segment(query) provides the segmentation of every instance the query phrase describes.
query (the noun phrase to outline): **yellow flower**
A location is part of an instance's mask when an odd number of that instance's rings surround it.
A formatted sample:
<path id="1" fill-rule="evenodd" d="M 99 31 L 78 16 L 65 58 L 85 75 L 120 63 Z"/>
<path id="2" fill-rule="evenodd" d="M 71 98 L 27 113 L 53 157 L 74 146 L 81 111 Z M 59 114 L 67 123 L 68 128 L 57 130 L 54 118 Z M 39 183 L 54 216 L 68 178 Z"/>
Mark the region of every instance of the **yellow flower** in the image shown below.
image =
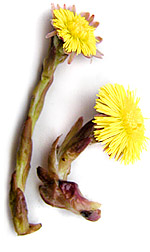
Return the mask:
<path id="1" fill-rule="evenodd" d="M 54 5 L 52 5 L 53 18 L 52 19 L 52 24 L 55 30 L 47 34 L 47 38 L 57 35 L 57 36 L 64 41 L 63 46 L 65 53 L 70 55 L 69 60 L 70 64 L 75 55 L 81 54 L 81 53 L 85 56 L 90 58 L 90 57 L 94 56 L 100 58 L 101 58 L 103 54 L 99 51 L 98 51 L 96 47 L 96 43 L 100 43 L 103 39 L 100 37 L 95 37 L 94 32 L 96 28 L 99 24 L 99 22 L 94 22 L 94 15 L 90 16 L 90 14 L 86 12 L 85 13 L 77 14 L 74 5 L 71 7 L 67 9 L 65 4 L 63 8 L 61 8 L 58 4 L 56 9 Z"/>
<path id="2" fill-rule="evenodd" d="M 99 90 L 98 99 L 96 99 L 95 110 L 101 114 L 95 116 L 94 119 L 95 128 L 94 133 L 96 140 L 101 142 L 104 146 L 104 150 L 109 154 L 110 158 L 115 157 L 115 160 L 121 159 L 126 164 L 133 163 L 140 158 L 141 151 L 146 148 L 146 139 L 145 135 L 144 119 L 141 112 L 140 108 L 138 106 L 139 98 L 135 98 L 135 92 L 128 89 L 126 92 L 123 86 L 118 84 L 113 85 L 108 83 Z"/>

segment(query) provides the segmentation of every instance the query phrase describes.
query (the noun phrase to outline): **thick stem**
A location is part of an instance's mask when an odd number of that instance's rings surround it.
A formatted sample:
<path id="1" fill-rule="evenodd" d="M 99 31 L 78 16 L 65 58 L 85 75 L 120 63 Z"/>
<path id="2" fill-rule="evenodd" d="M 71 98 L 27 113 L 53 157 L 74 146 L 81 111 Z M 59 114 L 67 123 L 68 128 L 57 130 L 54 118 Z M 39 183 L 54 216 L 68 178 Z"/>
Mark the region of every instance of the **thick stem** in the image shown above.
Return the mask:
<path id="1" fill-rule="evenodd" d="M 93 136 L 94 125 L 92 119 L 83 126 L 83 119 L 84 118 L 80 117 L 73 126 L 65 138 L 62 144 L 59 146 L 59 137 L 55 140 L 50 151 L 48 159 L 48 171 L 40 167 L 37 168 L 37 172 L 40 179 L 44 183 L 39 188 L 41 196 L 46 203 L 53 206 L 66 209 L 71 211 L 82 216 L 91 221 L 95 221 L 99 219 L 101 215 L 101 210 L 99 210 L 100 205 L 99 203 L 87 200 L 81 193 L 77 184 L 66 180 L 70 172 L 72 163 L 82 152 L 89 144 L 95 143 L 94 134 Z"/>
<path id="2" fill-rule="evenodd" d="M 35 124 L 40 114 L 43 107 L 44 101 L 45 96 L 47 92 L 53 81 L 53 75 L 56 68 L 58 64 L 62 62 L 66 59 L 67 55 L 63 53 L 62 41 L 55 36 L 51 41 L 50 46 L 47 57 L 44 60 L 43 65 L 43 69 L 40 81 L 35 88 L 33 92 L 27 118 L 25 121 L 23 129 L 17 154 L 16 167 L 15 171 L 12 176 L 11 184 L 10 197 L 10 205 L 12 213 L 14 225 L 16 231 L 19 235 L 26 234 L 33 232 L 40 228 L 41 224 L 32 225 L 28 223 L 26 202 L 25 201 L 24 193 L 26 181 L 30 167 L 30 164 L 32 152 L 32 136 Z"/>

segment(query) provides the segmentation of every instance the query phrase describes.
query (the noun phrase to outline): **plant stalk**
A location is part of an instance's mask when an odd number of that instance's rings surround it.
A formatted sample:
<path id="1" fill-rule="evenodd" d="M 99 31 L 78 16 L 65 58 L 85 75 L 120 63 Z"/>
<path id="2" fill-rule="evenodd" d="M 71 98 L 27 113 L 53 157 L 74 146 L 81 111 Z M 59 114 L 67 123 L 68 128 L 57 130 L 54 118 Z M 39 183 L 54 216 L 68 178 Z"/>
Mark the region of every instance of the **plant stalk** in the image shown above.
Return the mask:
<path id="1" fill-rule="evenodd" d="M 32 136 L 35 125 L 40 115 L 41 111 L 43 107 L 45 96 L 47 92 L 53 81 L 53 78 L 56 67 L 61 63 L 64 62 L 67 57 L 63 50 L 63 41 L 59 40 L 57 36 L 55 36 L 51 39 L 47 57 L 43 60 L 43 68 L 40 81 L 36 86 L 33 92 L 29 109 L 23 128 L 17 153 L 16 166 L 14 173 L 12 174 L 10 194 L 10 206 L 12 214 L 14 226 L 16 231 L 18 235 L 22 235 L 31 233 L 37 230 L 41 227 L 41 224 L 29 224 L 27 215 L 28 214 L 26 202 L 24 194 L 26 182 L 30 168 L 30 164 L 32 153 Z"/>

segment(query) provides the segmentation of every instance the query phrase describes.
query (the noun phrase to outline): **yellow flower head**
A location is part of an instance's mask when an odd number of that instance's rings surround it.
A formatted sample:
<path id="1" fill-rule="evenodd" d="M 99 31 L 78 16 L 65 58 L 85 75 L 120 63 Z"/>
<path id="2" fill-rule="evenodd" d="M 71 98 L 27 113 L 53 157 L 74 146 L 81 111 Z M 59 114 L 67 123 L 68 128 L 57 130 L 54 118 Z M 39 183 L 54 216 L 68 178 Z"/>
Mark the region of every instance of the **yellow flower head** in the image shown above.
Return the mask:
<path id="1" fill-rule="evenodd" d="M 146 138 L 144 134 L 145 133 L 144 120 L 140 109 L 138 106 L 139 98 L 135 98 L 135 93 L 128 88 L 127 93 L 123 86 L 118 84 L 113 85 L 108 83 L 99 90 L 98 99 L 96 99 L 96 103 L 95 107 L 96 111 L 100 113 L 94 117 L 95 128 L 94 133 L 96 140 L 101 142 L 104 146 L 104 150 L 109 154 L 110 158 L 115 157 L 115 160 L 121 159 L 126 164 L 133 163 L 140 158 L 140 154 L 143 149 L 146 149 Z"/>
<path id="2" fill-rule="evenodd" d="M 77 14 L 75 9 L 75 5 L 67 9 L 65 4 L 63 8 L 61 8 L 58 4 L 56 9 L 54 5 L 52 5 L 53 16 L 52 20 L 52 24 L 55 30 L 47 34 L 47 38 L 57 35 L 57 36 L 64 41 L 63 46 L 65 53 L 70 55 L 70 60 L 71 62 L 74 56 L 82 53 L 83 55 L 87 57 L 91 57 L 93 56 L 101 58 L 103 54 L 99 52 L 96 47 L 96 43 L 100 43 L 103 39 L 99 37 L 95 37 L 94 32 L 96 28 L 99 24 L 98 22 L 94 22 L 94 15 L 90 16 L 90 14 L 86 12 L 85 13 Z"/>

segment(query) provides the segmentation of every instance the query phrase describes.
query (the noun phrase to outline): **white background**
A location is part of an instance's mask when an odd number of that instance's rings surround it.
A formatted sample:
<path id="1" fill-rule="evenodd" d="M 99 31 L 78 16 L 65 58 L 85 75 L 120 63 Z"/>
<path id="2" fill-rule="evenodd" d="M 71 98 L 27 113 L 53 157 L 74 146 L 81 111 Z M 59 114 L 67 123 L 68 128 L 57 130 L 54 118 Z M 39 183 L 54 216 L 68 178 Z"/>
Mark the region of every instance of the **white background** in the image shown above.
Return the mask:
<path id="1" fill-rule="evenodd" d="M 43 58 L 46 54 L 49 42 L 45 38 L 46 33 L 49 32 L 50 7 L 51 1 L 47 0 L 29 0 L 23 1 L 17 0 L 1 1 L 0 12 L 0 31 L 1 35 L 0 44 L 1 77 L 0 92 L 1 126 L 0 136 L 1 174 L 0 178 L 1 194 L 1 219 L 0 230 L 2 234 L 1 248 L 5 250 L 13 249 L 17 252 L 22 252 L 33 249 L 37 251 L 99 251 L 104 252 L 108 251 L 123 252 L 150 252 L 150 167 L 149 162 L 150 148 L 142 154 L 141 159 L 133 165 L 125 166 L 113 160 L 109 160 L 107 155 L 103 153 L 101 146 L 98 144 L 88 147 L 73 164 L 69 179 L 78 183 L 82 192 L 88 199 L 97 201 L 101 203 L 102 216 L 99 221 L 92 223 L 67 211 L 51 207 L 45 204 L 40 197 L 38 190 L 40 182 L 36 174 L 36 166 L 47 167 L 47 156 L 51 145 L 57 136 L 63 133 L 62 139 L 78 117 L 84 116 L 85 123 L 92 118 L 95 112 L 93 108 L 98 88 L 109 82 L 122 84 L 127 88 L 129 83 L 131 89 L 137 89 L 137 95 L 141 97 L 140 106 L 145 117 L 150 117 L 149 107 L 150 107 L 149 89 L 150 83 L 150 39 L 149 26 L 150 22 L 149 7 L 149 1 L 143 0 L 119 0 L 65 1 L 68 5 L 76 4 L 77 12 L 88 11 L 95 16 L 95 20 L 100 21 L 100 25 L 94 33 L 103 37 L 103 41 L 98 47 L 104 54 L 103 60 L 93 59 L 92 63 L 82 56 L 78 56 L 70 66 L 67 62 L 60 64 L 55 73 L 55 80 L 46 97 L 44 108 L 36 125 L 33 137 L 33 153 L 30 171 L 25 192 L 29 213 L 29 222 L 34 223 L 42 223 L 42 228 L 33 234 L 25 236 L 17 236 L 13 228 L 8 202 L 9 185 L 11 174 L 15 166 L 15 155 L 21 128 L 27 112 L 32 91 L 39 78 Z M 150 121 L 146 122 L 148 137 L 150 133 Z M 53 2 L 62 5 L 64 1 Z"/>

